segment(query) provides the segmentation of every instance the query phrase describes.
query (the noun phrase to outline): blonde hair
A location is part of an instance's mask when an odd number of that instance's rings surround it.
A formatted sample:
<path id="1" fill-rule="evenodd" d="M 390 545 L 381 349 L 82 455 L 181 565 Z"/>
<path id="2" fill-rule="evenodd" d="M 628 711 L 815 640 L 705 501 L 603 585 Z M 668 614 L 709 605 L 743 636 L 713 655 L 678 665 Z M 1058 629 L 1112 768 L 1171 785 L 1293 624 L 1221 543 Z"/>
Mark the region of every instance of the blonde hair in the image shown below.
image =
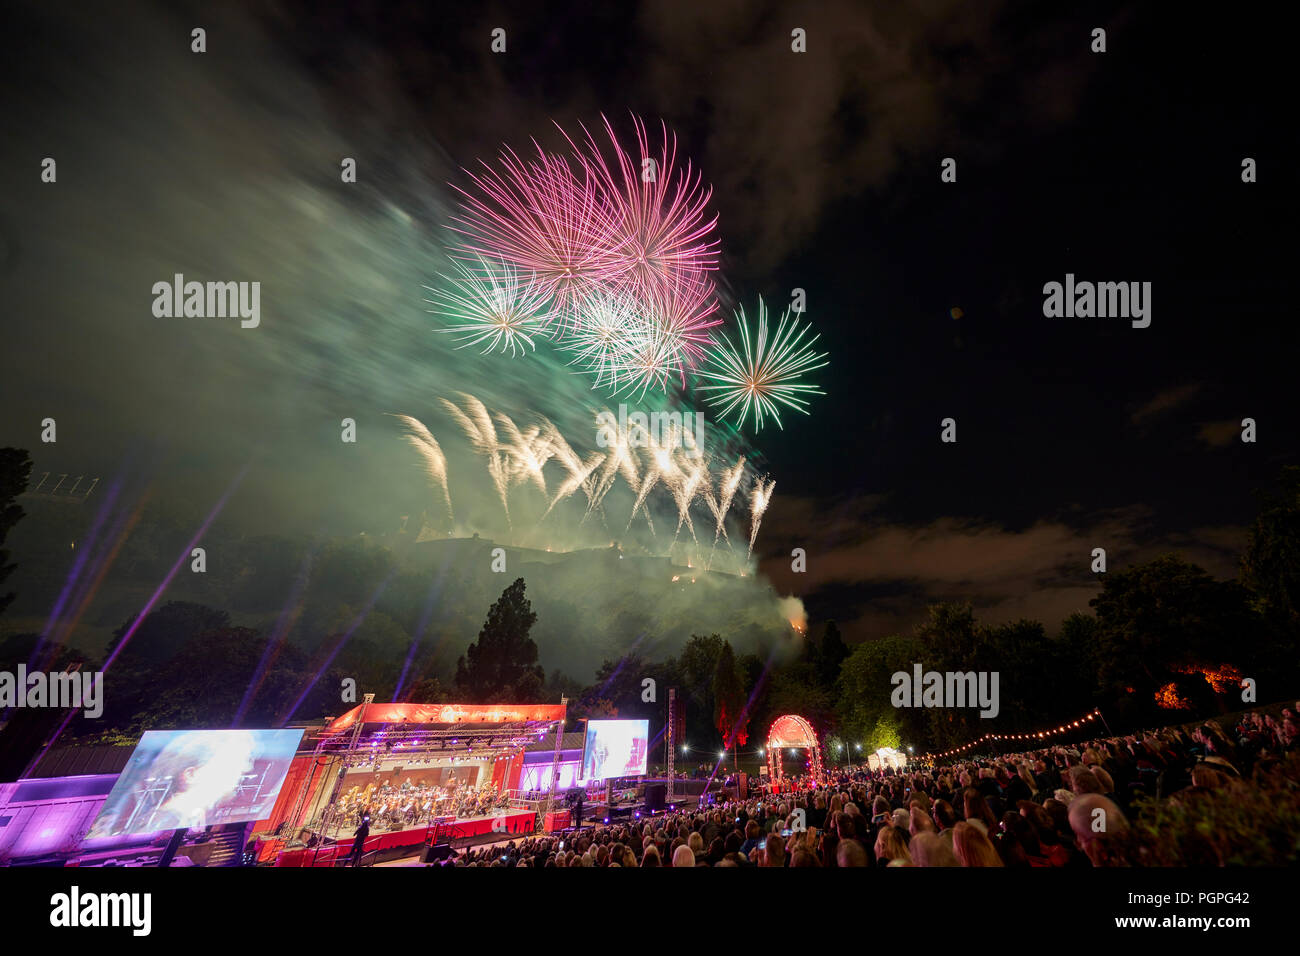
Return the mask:
<path id="1" fill-rule="evenodd" d="M 910 865 L 912 861 L 907 845 L 895 827 L 887 826 L 882 828 L 877 838 L 876 845 L 878 849 L 878 856 L 882 855 L 891 861 L 898 860 L 904 861 Z"/>
<path id="2" fill-rule="evenodd" d="M 1001 867 L 1005 865 L 989 838 L 978 828 L 964 821 L 956 824 L 953 830 L 953 853 L 962 866 L 971 867 Z"/>

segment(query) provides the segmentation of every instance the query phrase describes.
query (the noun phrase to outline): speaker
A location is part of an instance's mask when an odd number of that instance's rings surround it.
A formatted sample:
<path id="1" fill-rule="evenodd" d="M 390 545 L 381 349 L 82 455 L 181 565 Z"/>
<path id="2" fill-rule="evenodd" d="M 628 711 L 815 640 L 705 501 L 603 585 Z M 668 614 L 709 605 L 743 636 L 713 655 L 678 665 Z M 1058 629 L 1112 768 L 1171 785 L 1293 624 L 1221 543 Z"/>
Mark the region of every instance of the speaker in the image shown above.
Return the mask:
<path id="1" fill-rule="evenodd" d="M 647 784 L 645 791 L 645 802 L 646 810 L 650 812 L 662 812 L 665 806 L 666 790 L 666 784 L 658 783 L 654 784 Z"/>
<path id="2" fill-rule="evenodd" d="M 738 778 L 738 799 L 743 801 L 748 799 L 748 792 L 749 782 L 747 773 L 741 772 Z"/>

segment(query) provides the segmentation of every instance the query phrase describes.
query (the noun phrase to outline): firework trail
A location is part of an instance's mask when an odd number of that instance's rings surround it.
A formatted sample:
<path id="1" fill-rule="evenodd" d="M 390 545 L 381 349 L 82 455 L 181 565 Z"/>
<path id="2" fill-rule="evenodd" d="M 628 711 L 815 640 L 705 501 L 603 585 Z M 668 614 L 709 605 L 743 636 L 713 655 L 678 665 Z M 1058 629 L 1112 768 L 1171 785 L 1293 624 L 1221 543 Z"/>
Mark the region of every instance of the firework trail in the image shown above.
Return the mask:
<path id="1" fill-rule="evenodd" d="M 439 288 L 423 287 L 432 294 L 426 300 L 435 306 L 428 311 L 449 319 L 453 324 L 437 331 L 460 335 L 463 344 L 456 346 L 462 348 L 484 344 L 483 354 L 499 350 L 512 356 L 534 349 L 533 337 L 538 336 L 549 337 L 554 316 L 548 309 L 548 290 L 530 275 L 524 277 L 509 263 L 499 261 L 493 266 L 480 256 L 476 264 L 458 259 L 451 260 L 455 275 L 439 274 L 445 284 Z"/>
<path id="2" fill-rule="evenodd" d="M 505 456 L 501 451 L 491 417 L 486 408 L 477 398 L 466 393 L 460 393 L 469 413 L 463 411 L 452 402 L 446 399 L 439 400 L 465 432 L 475 450 L 487 458 L 489 475 L 501 501 L 508 525 L 510 521 L 508 494 L 510 477 Z"/>
<path id="3" fill-rule="evenodd" d="M 539 522 L 547 516 L 559 501 L 581 488 L 588 501 L 588 512 L 594 506 L 595 484 L 591 477 L 594 472 L 607 458 L 603 453 L 595 452 L 584 462 L 564 438 L 554 424 L 547 421 L 546 438 L 554 452 L 554 456 L 566 469 L 568 476 L 557 489 L 551 502 Z"/>
<path id="4" fill-rule="evenodd" d="M 690 506 L 699 494 L 701 486 L 707 487 L 705 480 L 708 472 L 707 463 L 702 457 L 692 462 L 688 460 L 678 467 L 676 479 L 668 486 L 678 506 L 678 520 L 674 535 L 676 539 L 684 522 L 687 526 L 693 540 L 698 542 L 689 512 Z"/>
<path id="5" fill-rule="evenodd" d="M 425 472 L 431 480 L 441 487 L 446 504 L 449 519 L 454 520 L 448 484 L 446 459 L 438 443 L 434 437 L 422 423 L 412 417 L 398 414 L 393 416 L 408 430 L 403 437 L 418 452 L 425 464 Z"/>
<path id="6" fill-rule="evenodd" d="M 612 449 L 606 456 L 596 487 L 592 508 L 599 505 L 612 488 L 618 476 L 621 474 L 630 487 L 638 489 L 641 480 L 633 450 L 634 438 L 632 431 L 642 432 L 639 426 L 624 425 L 619 427 L 612 425 L 606 425 L 606 439 L 605 446 Z M 612 414 L 607 412 L 611 419 L 617 420 Z M 588 515 L 593 510 L 589 506 Z"/>
<path id="7" fill-rule="evenodd" d="M 554 423 L 542 416 L 537 425 L 521 428 L 508 415 L 492 412 L 474 396 L 459 392 L 460 404 L 442 398 L 441 403 L 467 436 L 475 452 L 484 456 L 492 483 L 513 531 L 508 498 L 512 484 L 535 482 L 547 500 L 547 507 L 537 520 L 538 528 L 559 503 L 581 490 L 588 503 L 580 525 L 595 511 L 605 512 L 604 500 L 621 476 L 635 496 L 624 531 L 629 530 L 640 512 L 652 536 L 658 538 L 650 498 L 656 488 L 663 485 L 676 504 L 677 520 L 672 540 L 674 548 L 684 524 L 697 547 L 700 543 L 690 511 L 697 499 L 703 499 L 715 521 L 715 534 L 709 554 L 710 564 L 719 538 L 730 538 L 725 522 L 747 466 L 743 457 L 716 475 L 711 468 L 716 459 L 695 456 L 681 447 L 683 428 L 670 420 L 659 433 L 634 419 L 616 426 L 617 418 L 607 410 L 597 417 L 603 450 L 584 456 L 571 446 Z M 404 439 L 422 458 L 427 476 L 439 485 L 447 505 L 449 517 L 453 514 L 447 478 L 447 459 L 429 429 L 409 415 L 394 415 L 405 430 Z M 776 483 L 765 476 L 758 478 L 750 494 L 751 531 L 747 559 L 751 556 L 761 522 Z M 554 459 L 563 470 L 563 477 L 548 491 L 545 468 Z"/>
<path id="8" fill-rule="evenodd" d="M 642 473 L 642 478 L 636 499 L 628 523 L 629 528 L 639 508 L 644 511 L 647 522 L 653 535 L 654 531 L 651 515 L 646 500 L 656 484 L 661 482 L 672 492 L 681 475 L 680 469 L 673 458 L 672 449 L 677 443 L 680 427 L 672 424 L 668 430 L 668 435 L 661 441 L 656 438 L 653 433 L 646 432 L 637 425 L 637 430 L 644 433 L 646 467 Z"/>
<path id="9" fill-rule="evenodd" d="M 770 341 L 766 308 L 760 296 L 758 306 L 757 336 L 751 336 L 742 305 L 736 314 L 741 337 L 738 349 L 724 333 L 720 345 L 709 353 L 709 364 L 700 374 L 711 383 L 699 386 L 700 392 L 717 394 L 709 397 L 710 404 L 720 405 L 722 418 L 739 409 L 738 423 L 743 425 L 746 417 L 752 414 L 756 431 L 762 429 L 764 416 L 771 416 L 783 429 L 778 406 L 782 405 L 807 414 L 808 401 L 801 396 L 825 393 L 813 386 L 799 381 L 802 374 L 825 366 L 826 353 L 817 354 L 813 350 L 817 334 L 805 343 L 803 339 L 809 330 L 809 326 L 800 327 L 797 318 L 792 320 L 789 308 L 784 312 Z"/>
<path id="10" fill-rule="evenodd" d="M 751 530 L 747 557 L 752 556 L 752 550 L 756 539 L 763 515 L 767 508 L 775 485 L 775 480 L 764 481 L 763 477 L 758 477 L 751 493 Z"/>
<path id="11" fill-rule="evenodd" d="M 720 535 L 729 541 L 725 526 L 725 518 L 745 470 L 745 459 L 743 455 L 731 469 L 723 471 L 719 478 L 719 491 L 716 500 L 706 487 L 704 494 L 706 503 L 716 522 L 714 544 L 715 548 Z"/>
<path id="12" fill-rule="evenodd" d="M 510 477 L 520 482 L 533 481 L 545 496 L 549 495 L 543 472 L 544 465 L 554 453 L 550 443 L 541 437 L 541 427 L 533 426 L 522 432 L 509 417 L 501 413 L 496 413 L 496 420 L 506 435 L 509 442 L 498 445 L 513 461 L 513 465 L 508 469 Z"/>

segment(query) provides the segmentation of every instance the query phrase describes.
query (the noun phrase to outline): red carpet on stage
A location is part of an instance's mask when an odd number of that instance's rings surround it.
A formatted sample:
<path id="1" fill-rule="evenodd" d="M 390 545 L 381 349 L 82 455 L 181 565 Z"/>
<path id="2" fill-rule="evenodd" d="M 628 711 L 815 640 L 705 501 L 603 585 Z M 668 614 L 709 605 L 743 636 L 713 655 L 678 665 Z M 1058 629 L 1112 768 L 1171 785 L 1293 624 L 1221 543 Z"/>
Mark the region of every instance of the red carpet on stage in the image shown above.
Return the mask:
<path id="1" fill-rule="evenodd" d="M 440 833 L 441 838 L 453 840 L 492 834 L 494 821 L 504 818 L 506 830 L 499 835 L 504 839 L 534 832 L 535 812 L 528 810 L 510 810 L 500 814 L 457 821 Z M 275 866 L 331 866 L 336 859 L 350 855 L 354 838 L 348 838 L 324 848 L 299 848 L 280 853 L 276 860 Z M 419 847 L 426 839 L 427 827 L 370 835 L 365 842 L 365 852 L 410 846 Z"/>

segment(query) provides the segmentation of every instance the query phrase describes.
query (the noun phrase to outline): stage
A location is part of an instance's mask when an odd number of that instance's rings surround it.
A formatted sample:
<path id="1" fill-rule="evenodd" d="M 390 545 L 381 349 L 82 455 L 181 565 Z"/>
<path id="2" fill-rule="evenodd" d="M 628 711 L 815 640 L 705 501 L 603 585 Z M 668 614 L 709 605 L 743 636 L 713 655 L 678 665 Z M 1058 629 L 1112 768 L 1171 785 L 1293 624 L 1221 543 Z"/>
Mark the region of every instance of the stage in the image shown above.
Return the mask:
<path id="1" fill-rule="evenodd" d="M 439 842 L 449 842 L 489 835 L 504 839 L 533 834 L 536 814 L 531 810 L 508 809 L 489 815 L 456 819 L 450 823 L 439 825 L 437 837 Z M 337 860 L 346 859 L 351 853 L 354 841 L 352 835 L 316 847 L 299 847 L 277 853 L 274 865 L 278 867 L 311 866 L 333 866 Z M 408 848 L 415 852 L 433 832 L 432 827 L 420 826 L 413 828 L 369 834 L 365 842 L 364 853 L 392 851 Z M 505 830 L 493 830 L 494 821 L 503 821 Z"/>

